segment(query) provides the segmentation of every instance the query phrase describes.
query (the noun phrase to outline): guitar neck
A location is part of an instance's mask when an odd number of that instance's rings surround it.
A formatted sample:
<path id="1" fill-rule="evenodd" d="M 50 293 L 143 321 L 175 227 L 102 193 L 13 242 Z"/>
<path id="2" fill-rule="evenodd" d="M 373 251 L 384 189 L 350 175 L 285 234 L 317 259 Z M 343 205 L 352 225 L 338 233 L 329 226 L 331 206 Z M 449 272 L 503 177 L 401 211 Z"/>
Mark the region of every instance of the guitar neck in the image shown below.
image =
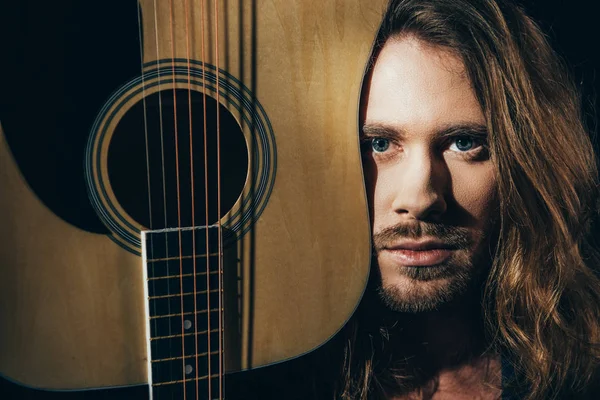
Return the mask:
<path id="1" fill-rule="evenodd" d="M 225 363 L 223 253 L 218 226 L 170 229 L 143 232 L 142 237 L 146 287 L 148 375 L 152 399 L 197 397 L 206 398 L 222 398 Z"/>

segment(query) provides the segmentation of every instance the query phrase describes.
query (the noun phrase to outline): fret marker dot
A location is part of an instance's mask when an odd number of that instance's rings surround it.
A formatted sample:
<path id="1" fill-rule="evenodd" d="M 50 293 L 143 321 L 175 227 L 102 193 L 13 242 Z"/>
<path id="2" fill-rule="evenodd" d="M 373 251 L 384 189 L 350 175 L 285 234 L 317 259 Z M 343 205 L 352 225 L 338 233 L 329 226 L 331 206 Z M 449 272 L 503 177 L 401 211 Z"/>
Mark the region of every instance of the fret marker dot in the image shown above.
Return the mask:
<path id="1" fill-rule="evenodd" d="M 192 324 L 193 323 L 189 320 L 185 320 L 184 323 L 184 327 L 186 330 L 191 328 Z"/>
<path id="2" fill-rule="evenodd" d="M 185 368 L 185 374 L 188 375 L 192 373 L 193 369 L 191 365 L 186 365 Z"/>

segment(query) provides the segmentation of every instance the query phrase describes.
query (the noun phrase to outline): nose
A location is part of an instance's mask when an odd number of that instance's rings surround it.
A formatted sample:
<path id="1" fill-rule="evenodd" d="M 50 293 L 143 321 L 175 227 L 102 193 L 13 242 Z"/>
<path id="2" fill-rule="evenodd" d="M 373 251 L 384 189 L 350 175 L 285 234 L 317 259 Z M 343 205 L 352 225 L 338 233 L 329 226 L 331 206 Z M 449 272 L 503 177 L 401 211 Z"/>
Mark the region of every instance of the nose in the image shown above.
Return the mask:
<path id="1" fill-rule="evenodd" d="M 449 174 L 444 161 L 424 150 L 415 152 L 405 158 L 398 168 L 398 176 L 392 207 L 394 212 L 401 215 L 403 219 L 410 220 L 437 221 L 446 211 L 447 207 L 445 192 L 448 185 Z"/>

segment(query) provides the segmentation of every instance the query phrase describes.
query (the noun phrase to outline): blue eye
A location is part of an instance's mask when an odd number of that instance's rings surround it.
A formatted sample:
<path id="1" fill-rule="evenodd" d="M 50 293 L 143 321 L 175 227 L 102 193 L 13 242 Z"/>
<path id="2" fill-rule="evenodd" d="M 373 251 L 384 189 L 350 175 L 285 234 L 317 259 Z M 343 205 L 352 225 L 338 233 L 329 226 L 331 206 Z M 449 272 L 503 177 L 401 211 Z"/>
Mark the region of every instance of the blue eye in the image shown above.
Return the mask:
<path id="1" fill-rule="evenodd" d="M 452 146 L 451 144 L 450 149 L 454 151 L 465 152 L 472 150 L 478 145 L 477 141 L 474 138 L 467 136 L 456 137 L 452 142 Z"/>
<path id="2" fill-rule="evenodd" d="M 371 146 L 374 152 L 379 153 L 384 152 L 389 148 L 390 144 L 388 139 L 382 138 L 375 138 L 371 140 Z"/>

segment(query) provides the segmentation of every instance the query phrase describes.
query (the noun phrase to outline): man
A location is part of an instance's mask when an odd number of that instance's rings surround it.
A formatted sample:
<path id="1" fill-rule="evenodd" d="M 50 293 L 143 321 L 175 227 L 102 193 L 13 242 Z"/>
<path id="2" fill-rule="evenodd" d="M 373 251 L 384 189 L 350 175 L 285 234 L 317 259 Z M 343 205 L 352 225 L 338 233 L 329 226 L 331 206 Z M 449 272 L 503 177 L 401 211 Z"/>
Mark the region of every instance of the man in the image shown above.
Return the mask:
<path id="1" fill-rule="evenodd" d="M 600 287 L 597 274 L 599 259 L 591 243 L 590 223 L 597 217 L 597 171 L 591 143 L 582 125 L 577 94 L 539 29 L 518 7 L 501 0 L 392 0 L 380 30 L 365 90 L 362 139 L 365 179 L 371 211 L 374 251 L 372 284 L 352 322 L 347 326 L 343 373 L 337 388 L 337 397 L 348 399 L 405 399 L 592 398 L 600 356 Z"/>
<path id="2" fill-rule="evenodd" d="M 366 187 L 369 198 L 374 248 L 371 279 L 361 305 L 347 326 L 332 340 L 311 355 L 266 371 L 271 378 L 261 398 L 372 400 L 427 399 L 545 399 L 598 398 L 598 363 L 600 359 L 600 285 L 598 279 L 599 257 L 592 245 L 592 223 L 598 217 L 598 189 L 596 163 L 592 147 L 581 121 L 578 95 L 538 27 L 516 6 L 502 0 L 391 0 L 379 33 L 364 88 L 361 138 Z M 308 386 L 309 395 L 298 389 Z"/>

